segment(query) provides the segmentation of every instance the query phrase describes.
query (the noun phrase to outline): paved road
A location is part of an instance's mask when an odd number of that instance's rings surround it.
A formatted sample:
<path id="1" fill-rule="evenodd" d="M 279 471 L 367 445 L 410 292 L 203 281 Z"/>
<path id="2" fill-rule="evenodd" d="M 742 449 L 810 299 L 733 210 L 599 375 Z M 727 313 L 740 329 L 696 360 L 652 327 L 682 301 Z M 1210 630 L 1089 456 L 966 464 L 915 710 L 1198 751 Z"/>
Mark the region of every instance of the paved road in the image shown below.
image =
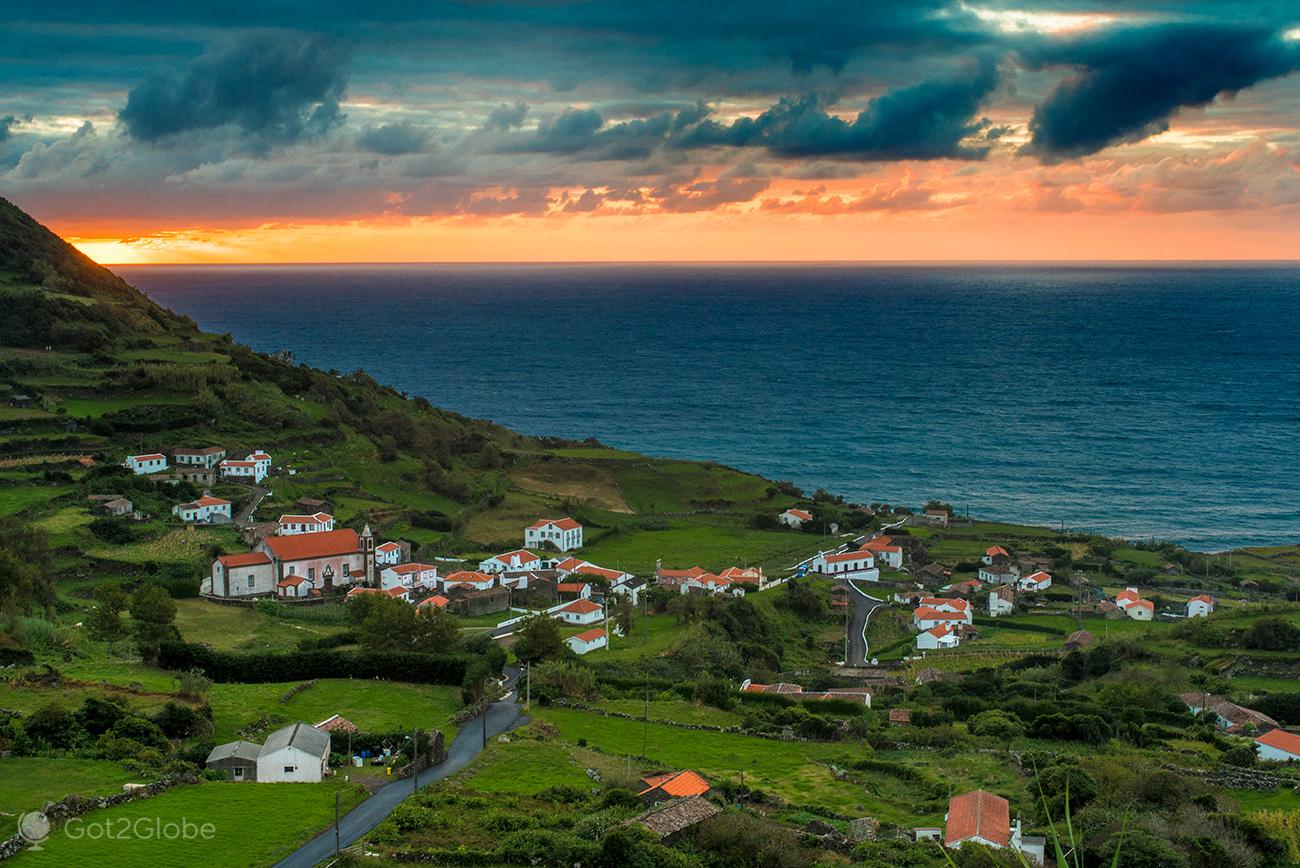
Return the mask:
<path id="1" fill-rule="evenodd" d="M 385 785 L 341 819 L 339 845 L 347 847 L 380 823 L 413 791 L 412 781 L 408 778 Z M 483 748 L 481 716 L 464 724 L 448 749 L 447 757 L 441 764 L 418 773 L 417 787 L 423 787 L 454 774 L 470 763 Z M 335 835 L 332 827 L 277 864 L 275 868 L 309 868 L 333 856 L 335 848 Z M 521 707 L 511 694 L 488 708 L 488 739 L 527 722 Z"/>
<path id="2" fill-rule="evenodd" d="M 849 648 L 846 666 L 859 667 L 867 665 L 868 655 L 868 648 L 865 636 L 865 630 L 871 616 L 876 608 L 887 605 L 884 601 L 871 596 L 863 591 L 857 584 L 850 580 L 847 584 L 848 590 L 848 597 L 852 606 L 848 628 Z"/>
<path id="3" fill-rule="evenodd" d="M 257 485 L 245 483 L 236 483 L 251 493 L 249 498 L 234 517 L 234 523 L 237 528 L 244 528 L 253 523 L 251 519 L 252 514 L 264 498 L 268 496 L 270 492 L 267 488 Z"/>

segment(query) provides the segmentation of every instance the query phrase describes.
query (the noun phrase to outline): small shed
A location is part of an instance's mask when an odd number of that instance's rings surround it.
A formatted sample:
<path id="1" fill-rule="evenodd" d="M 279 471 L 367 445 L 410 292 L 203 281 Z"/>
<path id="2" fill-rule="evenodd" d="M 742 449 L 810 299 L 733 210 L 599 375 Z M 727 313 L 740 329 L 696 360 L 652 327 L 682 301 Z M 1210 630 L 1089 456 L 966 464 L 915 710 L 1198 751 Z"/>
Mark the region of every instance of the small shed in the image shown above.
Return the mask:
<path id="1" fill-rule="evenodd" d="M 241 740 L 215 746 L 205 761 L 205 768 L 226 771 L 231 781 L 257 781 L 257 760 L 262 747 L 251 742 Z"/>
<path id="2" fill-rule="evenodd" d="M 701 796 L 673 799 L 665 805 L 645 812 L 629 822 L 641 825 L 664 841 L 669 842 L 687 829 L 720 813 L 721 809 Z"/>

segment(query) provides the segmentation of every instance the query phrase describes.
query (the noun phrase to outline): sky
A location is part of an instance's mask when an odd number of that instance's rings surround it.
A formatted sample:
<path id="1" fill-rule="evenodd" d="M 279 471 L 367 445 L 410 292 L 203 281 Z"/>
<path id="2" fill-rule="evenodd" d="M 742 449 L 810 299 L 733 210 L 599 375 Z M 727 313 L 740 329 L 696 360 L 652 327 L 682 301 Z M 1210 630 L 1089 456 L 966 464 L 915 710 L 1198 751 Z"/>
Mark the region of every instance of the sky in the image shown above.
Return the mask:
<path id="1" fill-rule="evenodd" d="M 1300 259 L 1300 5 L 1288 0 L 1038 0 L 863 0 L 663 2 L 289 2 L 158 3 L 6 0 L 0 40 L 0 192 L 101 262 L 535 261 Z"/>

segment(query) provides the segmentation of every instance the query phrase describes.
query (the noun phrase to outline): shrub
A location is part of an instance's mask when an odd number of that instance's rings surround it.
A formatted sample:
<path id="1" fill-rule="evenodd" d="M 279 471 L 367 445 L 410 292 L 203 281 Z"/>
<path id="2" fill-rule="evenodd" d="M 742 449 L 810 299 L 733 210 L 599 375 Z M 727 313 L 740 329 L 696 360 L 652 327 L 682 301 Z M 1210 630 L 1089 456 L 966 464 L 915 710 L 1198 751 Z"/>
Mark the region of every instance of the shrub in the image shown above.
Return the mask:
<path id="1" fill-rule="evenodd" d="M 977 736 L 986 736 L 1002 738 L 1014 738 L 1024 735 L 1025 729 L 1023 722 L 1017 717 L 1004 711 L 996 710 L 989 710 L 973 716 L 967 722 L 967 728 L 970 733 Z"/>
<path id="2" fill-rule="evenodd" d="M 395 651 L 362 651 L 314 650 L 283 654 L 252 652 L 227 652 L 177 640 L 161 642 L 158 661 L 161 667 L 181 671 L 197 670 L 216 683 L 264 683 L 322 678 L 395 678 L 416 683 L 458 685 L 462 683 L 466 669 L 473 655 L 460 654 L 442 655 Z"/>

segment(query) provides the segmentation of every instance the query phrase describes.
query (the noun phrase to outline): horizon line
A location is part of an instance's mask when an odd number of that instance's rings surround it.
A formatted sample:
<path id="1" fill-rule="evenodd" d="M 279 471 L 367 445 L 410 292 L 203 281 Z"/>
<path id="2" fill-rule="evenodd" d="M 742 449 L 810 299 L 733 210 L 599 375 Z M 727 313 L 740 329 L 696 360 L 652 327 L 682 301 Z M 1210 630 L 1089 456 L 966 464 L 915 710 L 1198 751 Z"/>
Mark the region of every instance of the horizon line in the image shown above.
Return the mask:
<path id="1" fill-rule="evenodd" d="M 1300 266 L 1300 258 L 1255 259 L 1241 258 L 1215 259 L 1099 259 L 868 259 L 864 260 L 836 259 L 798 259 L 764 260 L 742 259 L 654 260 L 315 260 L 293 261 L 201 262 L 184 261 L 168 262 L 96 262 L 102 267 L 113 268 L 196 267 L 200 268 L 247 267 L 358 266 L 676 266 L 684 265 L 705 266 L 778 266 L 782 265 L 815 266 L 983 266 L 1006 265 L 1039 266 L 1109 266 L 1113 265 L 1192 266 Z"/>

